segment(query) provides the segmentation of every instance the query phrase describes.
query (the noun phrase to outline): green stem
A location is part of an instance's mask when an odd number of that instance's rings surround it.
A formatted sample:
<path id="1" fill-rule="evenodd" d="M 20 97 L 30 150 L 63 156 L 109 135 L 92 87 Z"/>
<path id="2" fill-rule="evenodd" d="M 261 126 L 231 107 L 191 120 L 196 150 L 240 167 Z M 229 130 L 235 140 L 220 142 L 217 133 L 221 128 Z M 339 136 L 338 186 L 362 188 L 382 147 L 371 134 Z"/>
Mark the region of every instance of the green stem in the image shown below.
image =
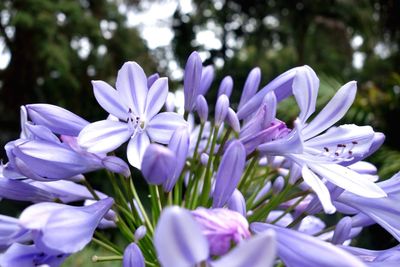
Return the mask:
<path id="1" fill-rule="evenodd" d="M 93 196 L 95 200 L 100 200 L 99 196 L 97 194 L 93 188 L 88 181 L 84 178 L 82 182 L 86 187 L 92 195 Z"/>
<path id="2" fill-rule="evenodd" d="M 303 196 L 299 198 L 296 202 L 287 209 L 279 216 L 271 223 L 274 224 L 276 223 L 281 219 L 287 214 L 294 210 L 305 198 L 308 195 L 303 195 Z"/>
<path id="3" fill-rule="evenodd" d="M 145 221 L 145 223 L 147 227 L 147 229 L 151 235 L 152 237 L 154 233 L 154 229 L 153 226 L 150 221 L 146 211 L 144 208 L 138 195 L 133 182 L 131 178 L 130 180 L 130 186 L 135 199 L 136 199 L 138 206 L 142 214 Z"/>
<path id="4" fill-rule="evenodd" d="M 94 262 L 98 262 L 115 261 L 121 261 L 123 258 L 123 256 L 99 256 L 95 255 L 92 257 L 92 261 Z"/>
<path id="5" fill-rule="evenodd" d="M 101 240 L 94 237 L 92 239 L 93 242 L 107 250 L 114 253 L 118 255 L 122 255 L 120 251 L 117 250 L 111 246 L 102 241 Z"/>

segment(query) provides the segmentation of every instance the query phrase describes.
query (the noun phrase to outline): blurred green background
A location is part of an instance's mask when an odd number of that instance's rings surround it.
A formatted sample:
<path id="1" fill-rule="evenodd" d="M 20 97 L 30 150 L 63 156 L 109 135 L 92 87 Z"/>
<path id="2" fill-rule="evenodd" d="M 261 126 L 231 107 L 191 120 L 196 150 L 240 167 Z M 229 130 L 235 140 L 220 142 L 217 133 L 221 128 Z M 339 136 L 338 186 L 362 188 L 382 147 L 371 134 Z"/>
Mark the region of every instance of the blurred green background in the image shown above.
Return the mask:
<path id="1" fill-rule="evenodd" d="M 91 80 L 101 79 L 113 84 L 118 70 L 125 61 L 136 60 L 145 70 L 147 74 L 158 72 L 171 77 L 170 88 L 175 89 L 182 87 L 182 69 L 189 54 L 196 49 L 206 64 L 215 64 L 217 72 L 213 88 L 208 94 L 209 103 L 213 103 L 219 81 L 226 75 L 232 75 L 235 84 L 232 102 L 237 101 L 246 77 L 251 68 L 258 66 L 262 69 L 262 85 L 289 68 L 305 64 L 310 65 L 321 78 L 321 86 L 318 107 L 322 107 L 342 84 L 350 80 L 358 80 L 358 96 L 352 108 L 343 121 L 360 125 L 370 125 L 387 136 L 385 144 L 370 160 L 377 165 L 382 178 L 387 178 L 400 169 L 400 52 L 400 0 L 305 0 L 289 1 L 267 0 L 184 0 L 178 1 L 90 0 L 1 0 L 0 5 L 0 140 L 2 146 L 19 135 L 19 107 L 24 104 L 41 102 L 60 105 L 92 121 L 104 118 L 106 114 L 96 103 L 92 93 Z M 376 226 L 363 242 L 372 248 L 385 248 L 394 244 L 393 240 Z M 290 101 L 281 104 L 279 117 L 291 122 L 297 114 Z M 2 208 L 15 209 L 14 204 L 7 202 Z M 90 266 L 85 263 L 72 266 Z M 3 161 L 7 160 L 2 150 Z"/>

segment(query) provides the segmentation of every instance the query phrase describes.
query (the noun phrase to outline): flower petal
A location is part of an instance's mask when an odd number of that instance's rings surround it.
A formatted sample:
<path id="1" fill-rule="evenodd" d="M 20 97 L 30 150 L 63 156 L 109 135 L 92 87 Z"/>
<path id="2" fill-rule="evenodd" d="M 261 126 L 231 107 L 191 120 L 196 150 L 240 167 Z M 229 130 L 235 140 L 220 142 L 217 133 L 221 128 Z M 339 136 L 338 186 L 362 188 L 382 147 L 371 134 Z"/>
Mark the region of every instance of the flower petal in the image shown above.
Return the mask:
<path id="1" fill-rule="evenodd" d="M 183 118 L 182 116 L 177 113 L 171 112 L 164 112 L 156 115 L 152 119 L 148 124 L 146 130 L 149 136 L 152 141 L 164 144 L 168 144 L 174 131 L 179 127 L 183 126 L 187 126 L 187 122 Z"/>
<path id="2" fill-rule="evenodd" d="M 145 109 L 145 117 L 149 119 L 153 117 L 160 111 L 164 104 L 166 100 L 168 93 L 168 82 L 167 78 L 160 78 L 155 81 L 149 90 L 147 95 Z"/>
<path id="3" fill-rule="evenodd" d="M 93 88 L 95 97 L 100 106 L 109 113 L 117 117 L 122 120 L 126 120 L 128 116 L 128 106 L 123 104 L 123 100 L 121 98 L 120 94 L 112 87 L 108 84 L 102 81 L 92 81 Z"/>
<path id="4" fill-rule="evenodd" d="M 150 142 L 148 135 L 144 132 L 144 133 L 137 134 L 136 136 L 132 137 L 128 144 L 127 151 L 127 157 L 130 164 L 134 167 L 140 169 L 141 167 L 143 156 L 147 147 L 149 146 Z"/>
<path id="5" fill-rule="evenodd" d="M 146 101 L 146 97 L 148 92 L 147 82 L 147 78 L 142 68 L 135 62 L 126 62 L 121 68 L 118 72 L 116 83 L 116 87 L 121 98 L 127 106 L 131 108 L 134 114 L 139 116 L 143 115 Z"/>
<path id="6" fill-rule="evenodd" d="M 117 148 L 128 139 L 132 134 L 131 130 L 129 130 L 128 124 L 123 122 L 107 120 L 103 120 L 91 124 L 84 128 L 80 133 L 78 137 L 78 142 L 80 146 L 87 149 L 87 151 L 94 153 L 109 152 Z"/>
<path id="7" fill-rule="evenodd" d="M 353 102 L 354 101 L 357 89 L 356 81 L 352 81 L 347 83 L 340 88 L 335 95 L 323 109 L 309 124 L 305 126 L 303 130 L 304 140 L 308 139 L 319 134 L 331 126 L 343 117 L 350 107 Z"/>

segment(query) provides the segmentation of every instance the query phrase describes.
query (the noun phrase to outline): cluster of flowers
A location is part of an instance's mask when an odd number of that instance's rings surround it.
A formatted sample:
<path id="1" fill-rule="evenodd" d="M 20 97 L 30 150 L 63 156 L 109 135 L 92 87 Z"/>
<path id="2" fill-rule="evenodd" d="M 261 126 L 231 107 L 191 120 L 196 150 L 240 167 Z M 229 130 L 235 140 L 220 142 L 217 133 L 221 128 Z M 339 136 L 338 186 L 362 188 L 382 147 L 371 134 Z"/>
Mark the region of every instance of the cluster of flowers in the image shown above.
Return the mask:
<path id="1" fill-rule="evenodd" d="M 351 241 L 367 226 L 377 223 L 400 241 L 400 174 L 378 183 L 377 170 L 373 165 L 362 160 L 377 150 L 384 141 L 384 135 L 367 126 L 346 125 L 334 126 L 349 109 L 356 95 L 356 83 L 352 81 L 341 87 L 325 107 L 313 118 L 320 81 L 309 66 L 296 67 L 279 76 L 260 90 L 260 69 L 256 68 L 249 73 L 238 104 L 234 110 L 229 100 L 234 84 L 229 75 L 220 83 L 213 119 L 209 119 L 209 105 L 204 96 L 212 84 L 215 70 L 210 66 L 203 67 L 199 54 L 193 51 L 187 62 L 184 74 L 184 114 L 178 114 L 168 98 L 168 81 L 157 74 L 148 77 L 136 62 L 126 62 L 117 74 L 116 89 L 102 81 L 93 81 L 94 95 L 100 105 L 109 115 L 106 120 L 91 123 L 67 110 L 48 104 L 32 104 L 21 107 L 21 134 L 19 139 L 9 142 L 5 147 L 9 161 L 0 167 L 0 197 L 14 200 L 33 202 L 16 218 L 0 215 L 0 265 L 4 267 L 15 266 L 59 266 L 68 256 L 81 250 L 92 241 L 108 251 L 113 255 L 94 255 L 93 261 L 122 261 L 123 266 L 217 266 L 243 267 L 294 266 L 400 266 L 400 246 L 382 251 L 374 251 L 351 246 Z M 275 116 L 278 103 L 293 95 L 300 111 L 291 128 Z M 102 169 L 114 191 L 112 197 L 94 189 L 82 174 Z M 131 172 L 130 166 L 113 152 L 128 141 L 127 158 L 130 165 L 140 170 L 148 186 L 143 195 L 138 193 Z M 124 240 L 116 244 L 108 240 L 105 230 L 116 227 Z M 337 224 L 326 224 L 318 215 L 339 212 Z"/>

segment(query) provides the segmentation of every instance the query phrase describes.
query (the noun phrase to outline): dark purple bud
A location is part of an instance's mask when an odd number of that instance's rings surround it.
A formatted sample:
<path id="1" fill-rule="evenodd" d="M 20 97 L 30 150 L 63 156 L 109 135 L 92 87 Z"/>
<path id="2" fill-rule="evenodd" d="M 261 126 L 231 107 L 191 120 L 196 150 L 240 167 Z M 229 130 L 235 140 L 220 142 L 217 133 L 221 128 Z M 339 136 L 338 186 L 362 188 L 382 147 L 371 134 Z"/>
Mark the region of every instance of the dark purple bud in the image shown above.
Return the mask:
<path id="1" fill-rule="evenodd" d="M 244 104 L 252 97 L 254 96 L 258 89 L 260 83 L 261 77 L 261 72 L 260 68 L 256 67 L 257 68 L 252 69 L 248 75 L 244 86 L 240 100 L 238 107 L 238 112 Z"/>
<path id="2" fill-rule="evenodd" d="M 197 99 L 196 100 L 196 110 L 199 116 L 201 123 L 205 123 L 207 121 L 208 117 L 208 105 L 206 100 L 203 95 L 198 95 Z"/>
<path id="3" fill-rule="evenodd" d="M 175 168 L 175 156 L 173 152 L 169 149 L 161 145 L 155 144 L 150 144 L 146 150 L 144 154 L 142 163 L 141 168 L 142 173 L 144 177 L 149 184 L 158 185 L 163 183 L 172 175 Z"/>
<path id="4" fill-rule="evenodd" d="M 246 152 L 244 147 L 240 141 L 235 140 L 230 143 L 223 156 L 217 172 L 216 177 L 215 188 L 213 194 L 213 207 L 215 208 L 222 207 L 230 198 L 235 189 L 239 182 L 245 165 L 246 159 Z"/>
<path id="5" fill-rule="evenodd" d="M 199 95 L 199 90 L 202 73 L 202 64 L 201 59 L 197 52 L 193 52 L 189 57 L 185 67 L 184 80 L 184 95 L 185 101 L 184 105 L 185 111 L 189 112 L 193 110 L 198 93 Z"/>
<path id="6" fill-rule="evenodd" d="M 224 94 L 229 98 L 232 92 L 233 86 L 233 81 L 231 77 L 230 76 L 226 76 L 221 82 L 218 92 L 218 96 Z"/>
<path id="7" fill-rule="evenodd" d="M 210 65 L 203 68 L 202 73 L 200 85 L 199 94 L 204 95 L 206 94 L 210 87 L 214 78 L 214 70 L 213 66 Z"/>
<path id="8" fill-rule="evenodd" d="M 350 235 L 352 227 L 352 219 L 349 217 L 343 217 L 338 223 L 334 232 L 331 243 L 333 244 L 340 245 L 350 238 Z"/>
<path id="9" fill-rule="evenodd" d="M 159 74 L 157 73 L 155 73 L 151 75 L 147 78 L 147 84 L 148 88 L 150 88 L 156 80 L 160 78 Z"/>
<path id="10" fill-rule="evenodd" d="M 241 192 L 237 189 L 235 189 L 230 199 L 228 200 L 227 205 L 228 209 L 235 211 L 239 213 L 243 216 L 246 216 L 246 203 L 244 198 Z"/>
<path id="11" fill-rule="evenodd" d="M 168 147 L 174 154 L 174 159 L 172 160 L 176 164 L 167 163 L 174 166 L 175 166 L 174 170 L 172 175 L 167 177 L 167 180 L 164 182 L 163 187 L 166 192 L 170 192 L 176 183 L 180 176 L 185 165 L 189 150 L 190 139 L 190 135 L 188 131 L 187 127 L 178 127 L 174 132 L 170 140 Z"/>
<path id="12" fill-rule="evenodd" d="M 237 244 L 243 240 L 250 237 L 249 226 L 247 220 L 240 213 L 226 209 L 211 209 L 199 208 L 191 212 L 195 219 L 201 226 L 203 234 L 207 238 L 210 248 L 210 254 L 216 256 L 223 255 L 228 252 L 232 245 L 233 244 Z"/>
<path id="13" fill-rule="evenodd" d="M 228 125 L 232 128 L 234 132 L 239 133 L 240 131 L 240 123 L 234 110 L 230 108 L 228 108 L 228 112 L 226 117 L 225 120 Z"/>
<path id="14" fill-rule="evenodd" d="M 136 243 L 131 243 L 131 244 L 127 246 L 124 252 L 123 259 L 123 267 L 145 267 L 145 260 L 142 253 L 140 249 Z"/>
<path id="15" fill-rule="evenodd" d="M 224 120 L 228 112 L 229 106 L 229 98 L 224 94 L 223 94 L 218 97 L 217 102 L 215 108 L 215 126 L 219 127 Z"/>
<path id="16" fill-rule="evenodd" d="M 26 106 L 30 119 L 36 124 L 45 126 L 55 133 L 64 135 L 77 136 L 82 129 L 90 123 L 73 113 L 63 108 L 54 105 L 46 104 L 31 104 Z"/>

